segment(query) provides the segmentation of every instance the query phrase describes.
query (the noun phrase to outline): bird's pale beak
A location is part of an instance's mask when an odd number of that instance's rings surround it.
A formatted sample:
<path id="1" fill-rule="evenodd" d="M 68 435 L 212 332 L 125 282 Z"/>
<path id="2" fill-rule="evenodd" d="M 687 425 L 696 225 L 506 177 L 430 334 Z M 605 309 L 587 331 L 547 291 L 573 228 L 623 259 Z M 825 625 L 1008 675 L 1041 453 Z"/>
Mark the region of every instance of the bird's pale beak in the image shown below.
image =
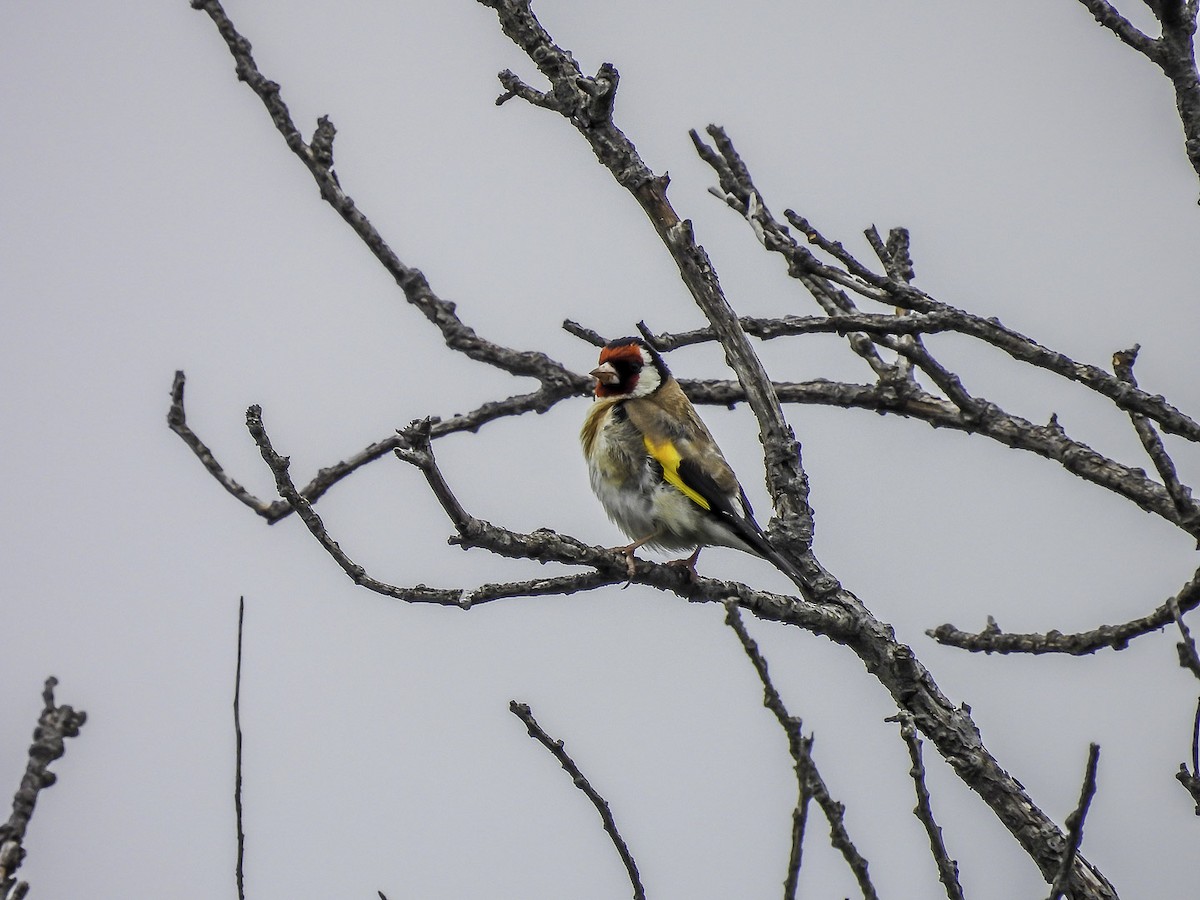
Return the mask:
<path id="1" fill-rule="evenodd" d="M 619 376 L 616 370 L 611 364 L 606 362 L 594 369 L 589 373 L 602 385 L 609 385 L 616 384 L 619 380 Z"/>

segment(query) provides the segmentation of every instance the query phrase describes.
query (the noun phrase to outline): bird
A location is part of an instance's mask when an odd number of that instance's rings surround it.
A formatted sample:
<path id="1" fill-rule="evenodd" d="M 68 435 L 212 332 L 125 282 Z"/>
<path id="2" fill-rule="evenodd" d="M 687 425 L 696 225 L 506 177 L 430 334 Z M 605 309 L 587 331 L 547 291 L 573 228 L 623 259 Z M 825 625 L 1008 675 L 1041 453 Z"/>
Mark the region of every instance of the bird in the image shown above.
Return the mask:
<path id="1" fill-rule="evenodd" d="M 768 560 L 803 589 L 803 579 L 795 567 L 770 545 L 755 518 L 745 492 L 708 429 L 655 348 L 639 337 L 628 337 L 611 340 L 601 349 L 598 366 L 589 373 L 595 380 L 595 398 L 581 428 L 580 438 L 592 488 L 612 521 L 633 541 L 615 550 L 625 553 L 630 582 L 635 575 L 635 551 L 642 547 L 670 551 L 694 548 L 692 555 L 668 564 L 688 568 L 693 578 L 700 551 L 706 546 L 730 547 Z"/>

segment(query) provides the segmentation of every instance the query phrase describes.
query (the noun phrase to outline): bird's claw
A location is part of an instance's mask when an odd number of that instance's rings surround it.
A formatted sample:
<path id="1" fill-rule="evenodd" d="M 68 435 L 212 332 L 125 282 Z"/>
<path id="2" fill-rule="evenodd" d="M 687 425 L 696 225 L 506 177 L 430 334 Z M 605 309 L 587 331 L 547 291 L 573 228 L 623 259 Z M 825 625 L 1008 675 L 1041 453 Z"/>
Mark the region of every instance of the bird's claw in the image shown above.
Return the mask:
<path id="1" fill-rule="evenodd" d="M 699 577 L 696 571 L 696 566 L 702 546 L 696 549 L 690 556 L 675 560 L 669 561 L 666 565 L 677 568 L 683 568 L 688 572 L 689 580 L 694 584 L 698 582 Z"/>
<path id="2" fill-rule="evenodd" d="M 628 588 L 632 582 L 636 574 L 636 569 L 637 559 L 634 554 L 636 549 L 641 544 L 634 544 L 611 548 L 611 552 L 621 554 L 625 557 L 627 573 L 627 579 L 622 585 L 622 590 Z"/>
<path id="3" fill-rule="evenodd" d="M 695 561 L 690 558 L 679 559 L 670 561 L 664 564 L 673 568 L 682 569 L 686 571 L 692 584 L 699 582 L 699 577 L 695 567 Z"/>

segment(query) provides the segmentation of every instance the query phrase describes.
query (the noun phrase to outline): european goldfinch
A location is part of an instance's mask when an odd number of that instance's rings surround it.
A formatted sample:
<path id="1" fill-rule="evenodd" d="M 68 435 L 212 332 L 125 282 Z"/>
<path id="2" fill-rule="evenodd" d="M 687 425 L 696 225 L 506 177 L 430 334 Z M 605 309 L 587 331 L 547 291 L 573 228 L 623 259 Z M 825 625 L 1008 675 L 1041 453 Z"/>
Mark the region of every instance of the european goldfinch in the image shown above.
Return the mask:
<path id="1" fill-rule="evenodd" d="M 693 571 L 701 548 L 708 545 L 730 547 L 768 559 L 800 587 L 800 575 L 766 540 L 754 518 L 746 494 L 699 415 L 669 371 L 661 355 L 641 339 L 630 337 L 611 341 L 601 349 L 598 367 L 589 373 L 596 379 L 595 401 L 584 422 L 580 436 L 592 488 L 611 519 L 633 542 L 621 549 L 627 555 L 630 578 L 634 573 L 634 552 L 642 546 L 669 551 L 696 548 L 691 556 L 675 562 Z"/>

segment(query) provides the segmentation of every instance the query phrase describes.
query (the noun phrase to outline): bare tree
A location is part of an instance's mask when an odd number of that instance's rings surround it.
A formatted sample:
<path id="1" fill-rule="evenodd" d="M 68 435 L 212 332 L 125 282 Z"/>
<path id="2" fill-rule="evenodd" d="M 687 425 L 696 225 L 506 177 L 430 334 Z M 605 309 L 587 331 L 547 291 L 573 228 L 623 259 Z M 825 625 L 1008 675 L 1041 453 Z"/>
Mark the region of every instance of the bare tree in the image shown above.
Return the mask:
<path id="1" fill-rule="evenodd" d="M 527 84 L 511 71 L 501 71 L 499 105 L 517 99 L 564 118 L 646 215 L 708 325 L 696 331 L 668 332 L 640 323 L 644 336 L 663 352 L 703 342 L 719 344 L 732 375 L 727 379 L 683 382 L 694 403 L 717 407 L 747 402 L 757 421 L 772 512 L 769 541 L 802 574 L 803 588 L 793 597 L 641 560 L 629 576 L 624 555 L 547 529 L 523 533 L 472 515 L 439 469 L 434 443 L 449 434 L 478 431 L 499 418 L 546 411 L 563 400 L 589 394 L 591 380 L 542 353 L 503 346 L 477 334 L 417 269 L 402 260 L 340 184 L 334 165 L 335 126 L 323 115 L 308 139 L 291 117 L 280 86 L 260 71 L 244 38 L 216 0 L 192 0 L 217 26 L 235 61 L 237 76 L 258 96 L 287 146 L 313 176 L 321 195 L 371 251 L 410 302 L 436 327 L 449 350 L 513 376 L 533 377 L 540 387 L 531 393 L 498 396 L 465 414 L 419 420 L 298 484 L 272 442 L 259 406 L 249 408 L 245 421 L 278 487 L 279 499 L 257 498 L 229 475 L 186 421 L 183 372 L 175 375 L 168 423 L 227 491 L 270 523 L 296 512 L 320 545 L 358 586 L 399 600 L 469 608 L 498 599 L 574 593 L 631 581 L 696 602 L 721 603 L 765 690 L 765 703 L 784 729 L 795 766 L 798 793 L 784 896 L 794 897 L 810 806 L 815 800 L 865 897 L 876 896 L 866 861 L 849 837 L 839 805 L 819 774 L 811 743 L 771 682 L 766 661 L 742 624 L 741 612 L 820 635 L 855 655 L 890 696 L 911 759 L 917 806 L 947 897 L 962 897 L 955 863 L 934 817 L 922 759 L 922 736 L 989 808 L 1038 867 L 1053 897 L 1112 898 L 1117 890 L 1081 851 L 1085 818 L 1095 789 L 1099 747 L 1091 746 L 1079 804 L 1062 829 L 988 750 L 968 708 L 953 704 L 915 653 L 820 561 L 812 550 L 813 518 L 801 448 L 782 410 L 795 403 L 866 409 L 992 440 L 1060 465 L 1066 472 L 1115 494 L 1200 541 L 1200 507 L 1178 473 L 1159 433 L 1200 442 L 1200 423 L 1162 397 L 1141 389 L 1133 373 L 1139 347 L 1116 351 L 1109 367 L 1082 362 L 983 315 L 956 307 L 917 287 L 908 230 L 864 231 L 874 259 L 867 259 L 793 209 L 774 214 L 729 135 L 717 125 L 691 134 L 696 151 L 718 179 L 714 192 L 817 303 L 818 314 L 765 319 L 739 316 L 723 294 L 714 264 L 668 196 L 669 178 L 651 169 L 613 119 L 619 72 L 607 62 L 592 76 L 540 25 L 527 0 L 479 0 L 547 81 L 541 88 Z M 419 471 L 456 532 L 451 542 L 503 557 L 564 564 L 578 571 L 556 577 L 441 587 L 391 584 L 367 572 L 330 534 L 314 506 L 330 488 L 368 463 L 392 454 Z M 934 356 L 923 337 L 949 332 L 1000 350 L 1013 366 L 1030 365 L 1103 397 L 1135 430 L 1157 475 L 1099 452 L 1068 433 L 1056 418 L 1039 425 L 969 389 L 961 376 Z M 976 633 L 945 624 L 927 632 L 935 641 L 970 652 L 1083 655 L 1126 646 L 1138 637 L 1171 625 L 1181 630 L 1180 663 L 1200 676 L 1200 664 L 1183 616 L 1200 604 L 1199 570 L 1181 578 L 1178 591 L 1135 620 L 1073 633 L 1004 633 L 993 621 Z M 1162 69 L 1175 89 L 1189 159 L 1200 174 L 1200 88 L 1192 43 L 1198 11 L 1195 1 L 1149 4 L 1163 29 L 1159 37 L 1144 35 L 1107 3 L 1082 0 L 1099 22 Z M 870 371 L 863 383 L 823 380 L 793 382 L 767 372 L 750 340 L 800 340 L 811 334 L 839 334 Z M 636 865 L 607 804 L 563 749 L 541 729 L 528 706 L 514 702 L 513 710 L 595 804 L 630 876 L 635 896 L 644 896 Z M 1178 780 L 1200 807 L 1200 707 L 1189 767 L 1181 764 Z M 585 323 L 567 322 L 562 327 L 583 341 L 600 346 L 606 339 Z"/>

